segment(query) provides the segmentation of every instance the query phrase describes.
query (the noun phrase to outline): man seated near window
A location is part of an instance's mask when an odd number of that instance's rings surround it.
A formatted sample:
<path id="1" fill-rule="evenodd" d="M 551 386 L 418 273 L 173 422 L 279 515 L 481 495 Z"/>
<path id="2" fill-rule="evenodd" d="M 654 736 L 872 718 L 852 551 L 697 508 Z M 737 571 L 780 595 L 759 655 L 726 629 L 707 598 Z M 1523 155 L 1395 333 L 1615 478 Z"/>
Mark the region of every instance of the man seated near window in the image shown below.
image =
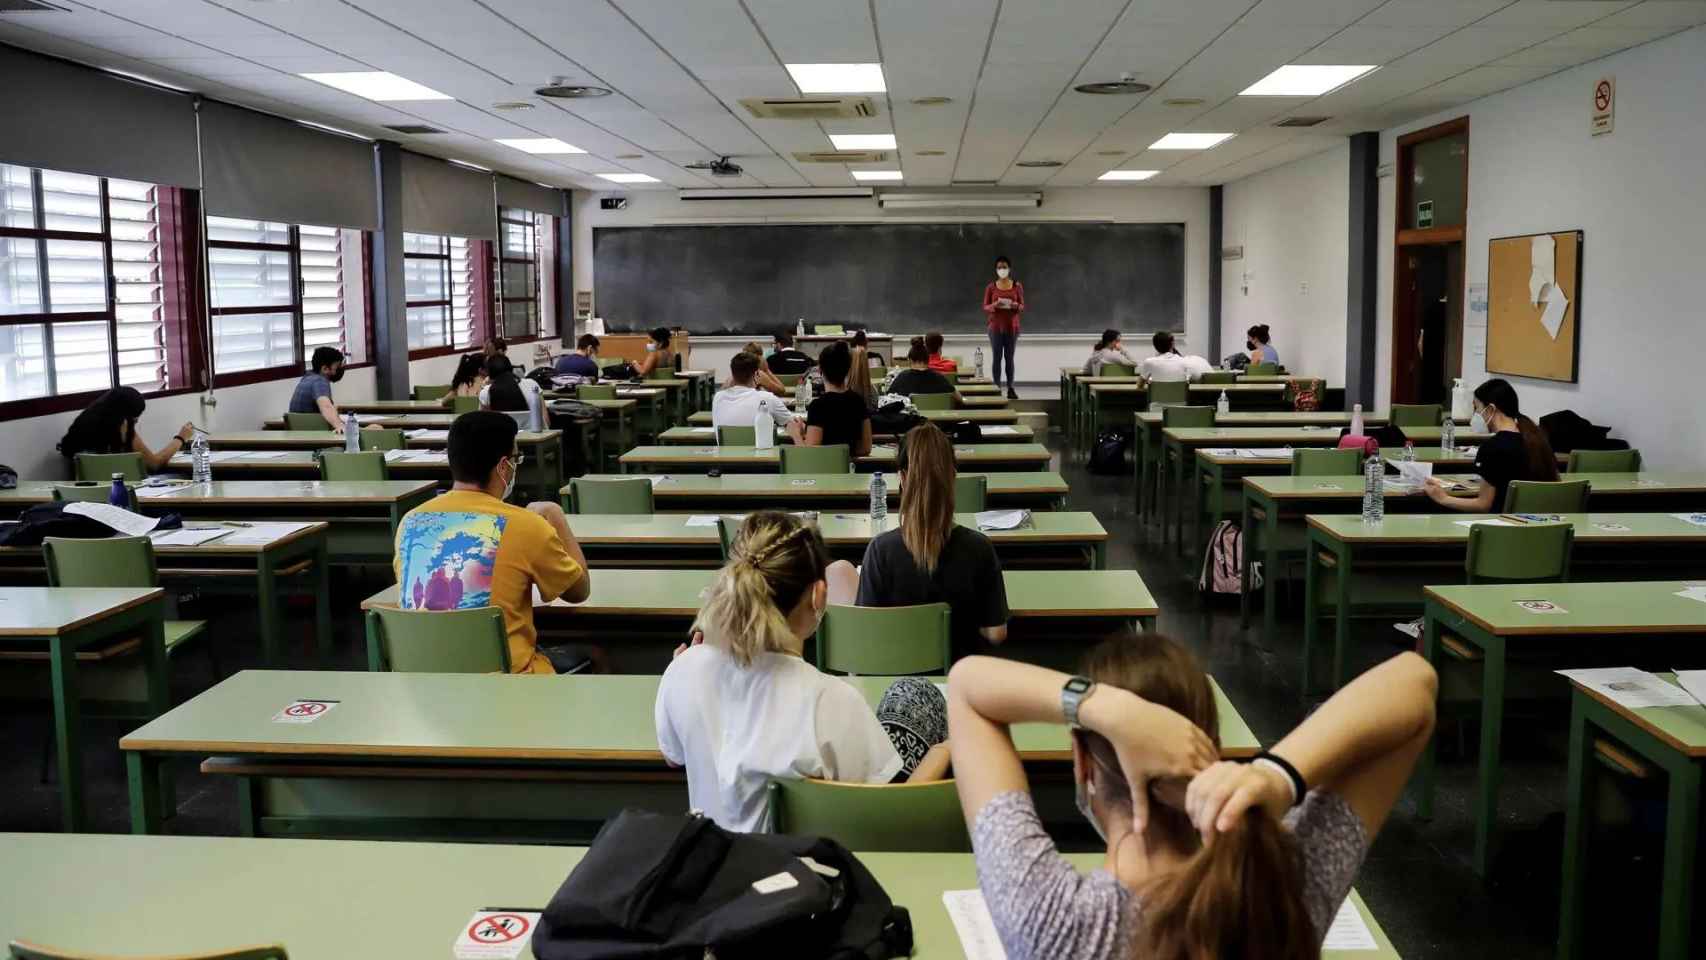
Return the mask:
<path id="1" fill-rule="evenodd" d="M 597 380 L 601 372 L 596 360 L 600 342 L 598 338 L 591 334 L 584 334 L 578 339 L 576 350 L 558 358 L 555 365 L 555 373 L 561 375 L 577 375 L 593 380 Z"/>
<path id="2" fill-rule="evenodd" d="M 768 366 L 771 373 L 778 375 L 789 375 L 804 374 L 814 366 L 815 362 L 805 353 L 795 348 L 793 335 L 785 331 L 777 333 L 773 339 L 773 351 L 768 358 Z"/>
<path id="3" fill-rule="evenodd" d="M 337 349 L 327 345 L 316 348 L 311 358 L 310 370 L 302 376 L 294 390 L 288 408 L 291 413 L 319 413 L 334 431 L 342 432 L 343 428 L 336 405 L 333 401 L 331 385 L 341 379 L 345 366 L 345 356 Z"/>
<path id="4" fill-rule="evenodd" d="M 474 411 L 457 416 L 448 433 L 448 459 L 454 483 L 450 491 L 408 512 L 400 524 L 395 543 L 394 569 L 399 585 L 399 602 L 403 609 L 448 610 L 495 606 L 503 613 L 511 673 L 549 674 L 578 671 L 587 665 L 587 658 L 564 648 L 539 648 L 533 616 L 534 591 L 546 602 L 562 597 L 571 602 L 583 602 L 591 592 L 586 560 L 557 502 L 534 502 L 523 508 L 508 503 L 523 456 L 516 450 L 517 423 L 505 414 L 491 411 Z"/>

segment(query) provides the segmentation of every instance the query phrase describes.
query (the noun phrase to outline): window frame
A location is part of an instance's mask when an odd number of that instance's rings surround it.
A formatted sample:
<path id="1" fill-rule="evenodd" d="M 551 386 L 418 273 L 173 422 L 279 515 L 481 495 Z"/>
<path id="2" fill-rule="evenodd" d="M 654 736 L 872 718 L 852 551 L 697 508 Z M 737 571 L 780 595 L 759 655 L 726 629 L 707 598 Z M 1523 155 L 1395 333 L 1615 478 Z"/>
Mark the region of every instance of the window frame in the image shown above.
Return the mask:
<path id="1" fill-rule="evenodd" d="M 543 216 L 550 220 L 549 215 L 517 207 L 498 207 L 498 239 L 494 242 L 492 251 L 493 269 L 492 287 L 494 298 L 490 329 L 512 344 L 525 344 L 544 340 L 544 300 L 542 287 L 540 234 L 543 230 L 537 218 Z M 505 292 L 504 265 L 513 263 L 532 266 L 532 296 L 511 298 Z M 510 302 L 534 304 L 531 330 L 525 336 L 509 336 L 506 324 L 506 307 Z M 504 229 L 510 225 L 527 227 L 530 244 L 529 256 L 505 256 Z"/>
<path id="2" fill-rule="evenodd" d="M 426 347 L 409 347 L 407 351 L 409 361 L 435 358 L 479 350 L 492 329 L 492 293 L 489 280 L 485 279 L 479 269 L 470 269 L 466 283 L 469 299 L 469 310 L 472 333 L 469 344 L 457 347 L 454 334 L 456 290 L 457 279 L 452 266 L 456 259 L 450 248 L 450 242 L 459 238 L 468 244 L 466 259 L 472 265 L 484 262 L 490 255 L 485 247 L 490 241 L 444 234 L 415 234 L 434 237 L 444 242 L 443 254 L 409 253 L 405 242 L 405 292 L 407 261 L 411 259 L 442 261 L 447 298 L 440 300 L 409 300 L 404 292 L 405 331 L 407 327 L 407 312 L 410 308 L 440 306 L 446 309 L 446 342 L 441 345 Z"/>

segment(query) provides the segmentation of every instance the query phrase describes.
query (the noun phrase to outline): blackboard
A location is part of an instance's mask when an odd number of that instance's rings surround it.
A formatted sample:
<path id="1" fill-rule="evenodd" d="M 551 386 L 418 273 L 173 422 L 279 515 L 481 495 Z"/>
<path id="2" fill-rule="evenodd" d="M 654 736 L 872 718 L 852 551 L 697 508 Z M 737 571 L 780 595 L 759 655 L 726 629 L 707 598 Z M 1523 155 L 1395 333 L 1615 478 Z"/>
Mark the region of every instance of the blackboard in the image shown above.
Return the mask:
<path id="1" fill-rule="evenodd" d="M 1184 329 L 1184 224 L 1036 223 L 979 223 L 594 227 L 593 240 L 596 310 L 611 331 L 637 331 L 659 326 L 682 327 L 695 335 L 744 334 L 764 337 L 803 318 L 810 324 L 835 323 L 881 332 L 916 333 L 931 329 L 967 333 L 986 329 L 980 303 L 997 255 L 1009 256 L 1026 293 L 1025 332 L 1066 333 Z"/>

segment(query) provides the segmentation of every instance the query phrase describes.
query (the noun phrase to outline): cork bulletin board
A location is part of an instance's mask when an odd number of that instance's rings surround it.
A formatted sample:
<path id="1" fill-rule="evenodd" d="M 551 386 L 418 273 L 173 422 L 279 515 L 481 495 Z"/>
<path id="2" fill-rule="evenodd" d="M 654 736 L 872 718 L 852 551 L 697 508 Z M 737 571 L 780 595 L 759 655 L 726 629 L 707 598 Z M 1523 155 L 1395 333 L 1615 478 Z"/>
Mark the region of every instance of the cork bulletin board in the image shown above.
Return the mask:
<path id="1" fill-rule="evenodd" d="M 1583 235 L 1580 230 L 1497 238 L 1489 241 L 1488 274 L 1488 318 L 1486 369 L 1490 373 L 1574 383 L 1578 377 Z"/>

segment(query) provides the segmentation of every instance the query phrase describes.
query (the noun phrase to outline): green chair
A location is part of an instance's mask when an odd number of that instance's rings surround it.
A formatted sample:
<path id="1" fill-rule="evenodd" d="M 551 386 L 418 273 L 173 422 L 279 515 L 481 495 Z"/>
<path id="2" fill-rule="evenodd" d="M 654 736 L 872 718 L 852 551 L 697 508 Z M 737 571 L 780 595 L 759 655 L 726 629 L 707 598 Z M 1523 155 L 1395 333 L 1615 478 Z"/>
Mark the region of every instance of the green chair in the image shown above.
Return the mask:
<path id="1" fill-rule="evenodd" d="M 478 396 L 457 396 L 450 399 L 449 408 L 450 412 L 457 415 L 478 410 L 480 406 L 480 402 Z"/>
<path id="2" fill-rule="evenodd" d="M 1272 363 L 1250 363 L 1244 373 L 1249 376 L 1276 376 L 1280 373 L 1278 364 Z"/>
<path id="3" fill-rule="evenodd" d="M 453 610 L 405 610 L 393 608 L 371 608 L 366 615 L 370 671 L 440 673 L 508 673 L 510 667 L 507 637 L 501 611 L 493 606 Z"/>
<path id="4" fill-rule="evenodd" d="M 411 398 L 416 401 L 430 401 L 439 400 L 451 392 L 451 387 L 448 383 L 440 385 L 417 385 L 412 388 Z"/>
<path id="5" fill-rule="evenodd" d="M 570 481 L 570 512 L 574 514 L 649 515 L 655 513 L 651 480 L 643 477 L 614 479 L 594 479 L 579 476 Z"/>
<path id="6" fill-rule="evenodd" d="M 86 502 L 107 503 L 110 493 L 110 482 L 90 481 L 86 483 L 72 483 L 56 484 L 53 488 L 53 499 L 62 502 Z M 127 484 L 127 492 L 129 496 L 129 508 L 135 509 L 135 497 L 134 486 Z"/>
<path id="7" fill-rule="evenodd" d="M 306 413 L 287 412 L 284 416 L 287 429 L 294 431 L 330 431 L 331 427 L 320 412 Z"/>
<path id="8" fill-rule="evenodd" d="M 841 336 L 845 334 L 844 324 L 814 324 L 814 334 L 821 336 Z"/>
<path id="9" fill-rule="evenodd" d="M 405 449 L 404 431 L 400 429 L 364 429 L 358 432 L 359 447 L 361 451 L 384 451 Z"/>
<path id="10" fill-rule="evenodd" d="M 147 474 L 140 454 L 132 452 L 109 454 L 80 453 L 75 456 L 75 474 L 77 480 L 109 482 L 113 474 L 122 473 L 127 481 L 138 482 L 146 478 Z"/>
<path id="11" fill-rule="evenodd" d="M 774 374 L 782 385 L 791 389 L 796 387 L 800 379 L 803 374 Z"/>
<path id="12" fill-rule="evenodd" d="M 1444 415 L 1443 405 L 1435 403 L 1411 404 L 1399 404 L 1395 403 L 1391 405 L 1390 424 L 1398 428 L 1411 427 L 1439 427 Z"/>
<path id="13" fill-rule="evenodd" d="M 845 474 L 851 470 L 851 457 L 848 445 L 808 446 L 789 444 L 778 447 L 782 474 Z"/>
<path id="14" fill-rule="evenodd" d="M 718 520 L 719 545 L 722 560 L 726 562 L 730 558 L 732 545 L 744 520 L 744 516 L 720 516 Z"/>
<path id="15" fill-rule="evenodd" d="M 751 426 L 719 426 L 714 429 L 718 446 L 753 446 L 756 442 L 756 428 Z"/>
<path id="16" fill-rule="evenodd" d="M 1202 384 L 1234 384 L 1238 382 L 1239 373 L 1235 371 L 1211 371 L 1200 376 L 1196 382 Z"/>
<path id="17" fill-rule="evenodd" d="M 1473 525 L 1470 529 L 1465 565 L 1468 582 L 1472 584 L 1493 583 L 1559 582 L 1567 580 L 1573 543 L 1574 528 L 1564 522 L 1510 526 Z"/>
<path id="18" fill-rule="evenodd" d="M 1116 363 L 1107 363 L 1102 366 L 1099 376 L 1106 377 L 1131 378 L 1136 376 L 1136 368 L 1132 365 Z"/>
<path id="19" fill-rule="evenodd" d="M 1212 428 L 1215 424 L 1216 408 L 1208 406 L 1170 406 L 1163 409 L 1162 414 L 1163 429 L 1178 428 Z"/>
<path id="20" fill-rule="evenodd" d="M 950 663 L 950 611 L 945 602 L 901 607 L 828 606 L 816 636 L 816 664 L 822 670 L 859 675 L 890 676 L 917 674 L 945 674 Z"/>
<path id="21" fill-rule="evenodd" d="M 967 853 L 971 847 L 955 783 L 952 779 L 925 783 L 881 784 L 848 783 L 813 779 L 780 779 L 770 782 L 769 797 L 773 826 L 780 833 L 832 836 L 849 848 L 865 852 L 900 852 Z"/>
<path id="22" fill-rule="evenodd" d="M 987 476 L 979 474 L 956 474 L 954 492 L 954 513 L 972 513 L 981 512 L 987 509 Z"/>
<path id="23" fill-rule="evenodd" d="M 9 945 L 9 956 L 14 960 L 288 960 L 288 954 L 282 944 L 247 946 L 211 952 L 179 953 L 126 958 L 105 954 L 94 954 L 66 951 L 38 944 L 21 941 L 12 941 Z"/>
<path id="24" fill-rule="evenodd" d="M 1639 449 L 1626 449 L 1624 450 L 1575 450 L 1570 453 L 1567 468 L 1567 473 L 1638 473 L 1641 469 L 1641 455 Z"/>
<path id="25" fill-rule="evenodd" d="M 42 541 L 43 555 L 50 587 L 114 588 L 121 587 L 152 588 L 159 585 L 153 545 L 147 537 L 116 537 L 97 539 L 73 539 L 48 537 Z M 169 620 L 164 622 L 164 646 L 169 655 L 184 643 L 206 631 L 206 622 L 198 620 Z M 210 644 L 209 657 L 211 663 L 213 655 Z"/>
<path id="26" fill-rule="evenodd" d="M 1298 448 L 1293 450 L 1291 476 L 1349 476 L 1361 474 L 1363 469 L 1362 451 L 1358 449 L 1326 449 Z"/>
<path id="27" fill-rule="evenodd" d="M 1585 480 L 1551 482 L 1531 481 L 1512 481 L 1507 490 L 1503 511 L 1507 513 L 1578 513 L 1586 511 L 1590 490 L 1590 482 Z"/>
<path id="28" fill-rule="evenodd" d="M 1150 380 L 1147 385 L 1147 402 L 1151 405 L 1183 405 L 1189 403 L 1189 389 L 1190 385 L 1188 381 L 1158 381 Z"/>
<path id="29" fill-rule="evenodd" d="M 951 410 L 955 405 L 955 394 L 949 393 L 917 393 L 911 395 L 910 400 L 915 409 L 922 411 Z"/>
<path id="30" fill-rule="evenodd" d="M 362 482 L 383 481 L 388 479 L 388 470 L 384 453 L 379 451 L 351 453 L 336 451 L 325 451 L 320 454 L 321 479 L 330 482 Z"/>
<path id="31" fill-rule="evenodd" d="M 671 367 L 663 366 L 654 369 L 643 378 L 646 380 L 661 380 L 676 379 L 678 376 L 677 372 Z"/>
<path id="32" fill-rule="evenodd" d="M 576 389 L 576 398 L 583 400 L 617 400 L 616 384 L 580 384 Z"/>

